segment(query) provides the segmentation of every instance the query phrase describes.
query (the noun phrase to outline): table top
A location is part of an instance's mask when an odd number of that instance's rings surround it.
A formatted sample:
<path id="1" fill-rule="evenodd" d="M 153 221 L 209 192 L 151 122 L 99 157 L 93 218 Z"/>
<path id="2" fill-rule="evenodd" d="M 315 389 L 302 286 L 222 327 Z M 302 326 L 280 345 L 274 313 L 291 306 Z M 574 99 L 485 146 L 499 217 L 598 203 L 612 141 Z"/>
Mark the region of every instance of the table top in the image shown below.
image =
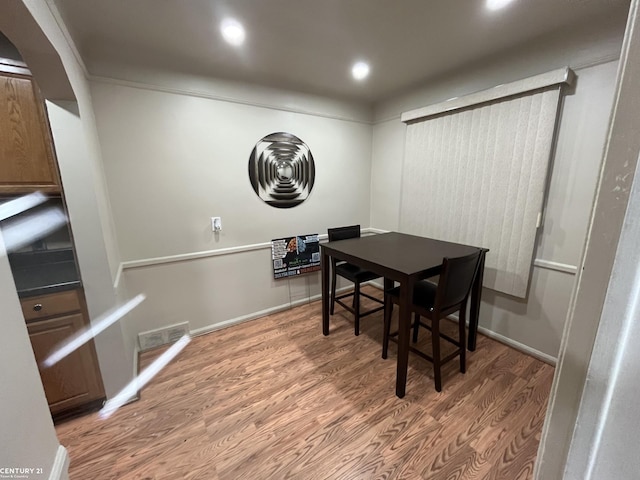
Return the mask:
<path id="1" fill-rule="evenodd" d="M 481 250 L 487 251 L 487 249 L 395 232 L 387 233 L 330 242 L 321 244 L 326 253 L 348 261 L 354 261 L 361 264 L 366 268 L 378 267 L 386 272 L 386 276 L 391 277 L 391 273 L 407 276 L 423 276 L 430 273 L 436 274 L 438 269 L 441 265 L 444 257 L 456 257 L 468 255 Z"/>

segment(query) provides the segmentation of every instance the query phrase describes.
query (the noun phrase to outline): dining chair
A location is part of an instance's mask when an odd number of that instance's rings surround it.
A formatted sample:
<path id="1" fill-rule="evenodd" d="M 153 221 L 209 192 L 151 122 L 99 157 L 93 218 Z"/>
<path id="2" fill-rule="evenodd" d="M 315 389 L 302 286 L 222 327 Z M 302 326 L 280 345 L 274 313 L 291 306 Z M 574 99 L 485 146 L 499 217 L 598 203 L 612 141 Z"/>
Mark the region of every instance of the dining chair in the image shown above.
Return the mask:
<path id="1" fill-rule="evenodd" d="M 355 316 L 355 335 L 358 336 L 360 332 L 360 319 L 364 317 L 384 309 L 384 301 L 381 300 L 361 291 L 361 284 L 365 282 L 373 280 L 380 277 L 379 274 L 365 270 L 355 265 L 345 262 L 337 261 L 332 256 L 331 261 L 332 282 L 331 285 L 331 298 L 330 315 L 334 314 L 335 303 L 337 303 Z M 335 241 L 361 237 L 361 232 L 360 225 L 353 225 L 351 226 L 332 228 L 328 229 L 328 237 L 329 241 Z M 336 296 L 336 290 L 337 276 L 340 276 L 350 281 L 355 285 L 353 291 Z M 361 313 L 360 306 L 360 297 L 363 296 L 383 305 Z M 347 298 L 353 296 L 353 300 L 351 305 L 347 305 L 342 299 Z"/>
<path id="2" fill-rule="evenodd" d="M 439 279 L 437 284 L 424 280 L 417 283 L 414 288 L 410 309 L 414 313 L 413 330 L 413 344 L 418 340 L 419 327 L 424 327 L 432 332 L 432 357 L 412 346 L 408 347 L 411 351 L 433 363 L 435 387 L 436 391 L 440 392 L 442 388 L 441 375 L 441 366 L 459 355 L 460 361 L 460 372 L 465 373 L 466 369 L 466 316 L 467 302 L 478 266 L 481 250 L 477 252 L 466 256 L 454 258 L 444 258 Z M 389 339 L 396 341 L 397 332 L 390 333 L 390 327 L 393 304 L 399 304 L 399 286 L 385 292 L 385 308 L 382 358 L 387 359 Z M 456 340 L 440 331 L 440 321 L 459 310 L 458 328 L 460 337 Z M 441 359 L 440 342 L 441 337 L 458 348 L 445 357 Z M 421 316 L 431 320 L 431 326 L 421 320 Z"/>

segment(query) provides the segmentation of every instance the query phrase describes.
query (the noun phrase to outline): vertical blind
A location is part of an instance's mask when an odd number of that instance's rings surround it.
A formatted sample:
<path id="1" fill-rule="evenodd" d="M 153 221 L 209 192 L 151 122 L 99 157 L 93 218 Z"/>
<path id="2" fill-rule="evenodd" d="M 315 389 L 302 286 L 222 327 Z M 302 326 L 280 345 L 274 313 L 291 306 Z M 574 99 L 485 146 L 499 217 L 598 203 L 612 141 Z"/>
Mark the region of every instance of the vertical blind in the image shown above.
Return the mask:
<path id="1" fill-rule="evenodd" d="M 537 227 L 541 218 L 547 174 L 557 121 L 561 88 L 557 83 L 539 88 L 540 83 L 527 80 L 521 82 L 525 89 L 512 88 L 514 84 L 498 87 L 507 93 L 506 97 L 495 98 L 499 92 L 494 89 L 487 91 L 490 95 L 474 94 L 473 99 L 456 99 L 457 108 L 446 105 L 429 107 L 403 115 L 403 121 L 407 121 L 401 200 L 400 228 L 403 232 L 444 240 L 490 248 L 486 261 L 484 285 L 492 289 L 522 298 L 526 297 Z M 527 85 L 538 87 L 527 91 Z"/>

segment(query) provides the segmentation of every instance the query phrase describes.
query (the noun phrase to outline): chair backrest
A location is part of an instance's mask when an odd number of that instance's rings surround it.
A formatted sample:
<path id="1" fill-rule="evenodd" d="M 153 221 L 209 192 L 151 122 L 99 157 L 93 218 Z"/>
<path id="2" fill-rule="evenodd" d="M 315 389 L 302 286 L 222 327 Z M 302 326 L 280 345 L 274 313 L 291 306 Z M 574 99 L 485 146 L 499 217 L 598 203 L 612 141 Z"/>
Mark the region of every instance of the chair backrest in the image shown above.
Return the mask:
<path id="1" fill-rule="evenodd" d="M 333 228 L 328 228 L 328 241 L 335 241 L 353 238 L 358 238 L 361 236 L 361 232 L 360 225 L 354 225 L 350 226 Z"/>
<path id="2" fill-rule="evenodd" d="M 477 252 L 463 257 L 450 258 L 444 257 L 442 271 L 439 279 L 435 302 L 435 308 L 441 311 L 462 304 L 467 298 L 470 292 L 476 272 L 481 251 L 479 249 Z"/>

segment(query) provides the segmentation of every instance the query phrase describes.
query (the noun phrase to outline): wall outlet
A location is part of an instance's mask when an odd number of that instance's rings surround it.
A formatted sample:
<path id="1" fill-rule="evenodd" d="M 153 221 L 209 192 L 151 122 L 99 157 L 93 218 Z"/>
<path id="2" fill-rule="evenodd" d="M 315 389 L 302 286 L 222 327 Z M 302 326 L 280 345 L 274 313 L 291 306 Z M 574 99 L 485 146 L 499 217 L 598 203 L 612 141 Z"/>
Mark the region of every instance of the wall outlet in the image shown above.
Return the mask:
<path id="1" fill-rule="evenodd" d="M 222 228 L 221 217 L 211 217 L 212 232 L 216 232 L 221 231 Z"/>

